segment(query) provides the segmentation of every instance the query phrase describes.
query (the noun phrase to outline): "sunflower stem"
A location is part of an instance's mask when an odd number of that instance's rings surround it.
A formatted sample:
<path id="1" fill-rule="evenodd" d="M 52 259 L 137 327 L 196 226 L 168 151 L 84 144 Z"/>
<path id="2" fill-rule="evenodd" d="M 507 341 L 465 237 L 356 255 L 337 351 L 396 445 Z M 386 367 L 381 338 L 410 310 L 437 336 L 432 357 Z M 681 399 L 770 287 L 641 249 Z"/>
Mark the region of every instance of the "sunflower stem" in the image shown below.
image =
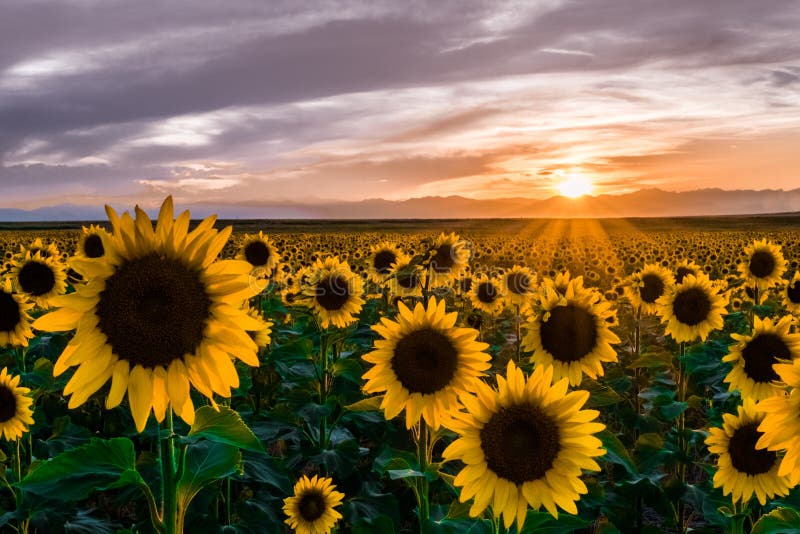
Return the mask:
<path id="1" fill-rule="evenodd" d="M 417 442 L 417 451 L 419 466 L 423 476 L 417 478 L 419 489 L 417 493 L 418 503 L 418 512 L 421 532 L 424 530 L 430 515 L 429 496 L 429 484 L 426 473 L 430 461 L 429 452 L 429 430 L 423 417 L 419 422 L 419 432 Z"/>
<path id="2" fill-rule="evenodd" d="M 685 438 L 685 431 L 686 419 L 684 410 L 678 415 L 678 450 L 679 456 L 676 467 L 676 475 L 681 488 L 685 485 L 686 475 L 686 466 L 687 444 Z M 684 403 L 686 399 L 687 381 L 684 365 L 684 358 L 686 350 L 686 342 L 681 342 L 676 374 L 677 379 L 678 397 L 678 403 Z M 677 513 L 678 527 L 684 532 L 683 524 L 685 509 L 685 505 L 682 494 L 677 503 Z"/>
<path id="3" fill-rule="evenodd" d="M 160 445 L 161 449 L 162 493 L 162 515 L 163 533 L 168 534 L 179 534 L 183 531 L 179 526 L 177 499 L 177 482 L 175 460 L 175 452 L 173 440 L 174 431 L 171 405 L 166 412 L 165 430 L 167 430 L 167 435 L 161 437 Z"/>
<path id="4" fill-rule="evenodd" d="M 639 436 L 638 419 L 642 411 L 641 406 L 640 390 L 641 374 L 641 368 L 638 364 L 634 370 L 634 389 L 636 416 L 637 420 L 633 430 L 634 444 Z M 637 361 L 641 354 L 641 305 L 636 308 L 636 317 L 634 335 L 633 356 L 633 360 Z M 635 518 L 637 531 L 641 531 L 643 524 L 643 500 L 641 495 L 637 494 L 635 502 Z"/>

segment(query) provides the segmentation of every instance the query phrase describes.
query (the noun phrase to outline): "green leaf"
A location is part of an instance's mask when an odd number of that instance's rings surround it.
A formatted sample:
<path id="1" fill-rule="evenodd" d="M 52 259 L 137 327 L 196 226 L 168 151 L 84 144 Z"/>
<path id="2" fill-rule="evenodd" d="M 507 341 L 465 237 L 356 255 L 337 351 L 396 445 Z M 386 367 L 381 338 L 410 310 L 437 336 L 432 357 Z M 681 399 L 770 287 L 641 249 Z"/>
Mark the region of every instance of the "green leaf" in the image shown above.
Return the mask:
<path id="1" fill-rule="evenodd" d="M 612 433 L 606 429 L 596 435 L 601 441 L 606 450 L 606 454 L 602 458 L 609 462 L 623 466 L 628 473 L 632 475 L 638 474 L 638 471 L 631 458 L 627 450 L 620 440 Z"/>
<path id="2" fill-rule="evenodd" d="M 787 508 L 778 508 L 768 514 L 764 515 L 756 522 L 751 531 L 751 534 L 800 534 L 800 513 L 794 510 Z"/>
<path id="3" fill-rule="evenodd" d="M 215 481 L 234 474 L 240 470 L 242 463 L 242 454 L 236 446 L 220 442 L 205 441 L 192 444 L 186 449 L 185 468 L 182 476 L 178 482 L 177 491 L 179 509 L 186 510 L 194 497 L 206 486 Z"/>
<path id="4" fill-rule="evenodd" d="M 560 513 L 557 520 L 548 513 L 530 510 L 527 514 L 524 525 L 519 534 L 561 534 L 575 531 L 586 527 L 590 522 L 575 516 L 564 513 Z"/>
<path id="5" fill-rule="evenodd" d="M 672 354 L 667 351 L 659 351 L 657 352 L 645 352 L 629 364 L 627 367 L 631 369 L 640 368 L 672 368 Z"/>
<path id="6" fill-rule="evenodd" d="M 135 452 L 134 445 L 128 438 L 115 438 L 108 440 L 94 438 L 87 444 L 62 453 L 50 460 L 43 463 L 16 485 L 22 490 L 43 497 L 65 501 L 74 501 L 85 499 L 95 491 L 131 485 L 145 484 L 135 467 Z"/>
<path id="7" fill-rule="evenodd" d="M 210 406 L 204 406 L 195 411 L 195 421 L 190 430 L 188 436 L 195 438 L 202 438 L 215 442 L 231 445 L 246 450 L 257 452 L 264 452 L 263 445 L 244 422 L 238 413 L 225 406 L 220 406 L 218 411 Z"/>
<path id="8" fill-rule="evenodd" d="M 687 410 L 688 406 L 687 402 L 679 402 L 675 401 L 670 403 L 659 406 L 660 411 L 664 418 L 668 420 L 672 420 L 677 418 L 682 413 Z"/>
<path id="9" fill-rule="evenodd" d="M 348 359 L 344 358 L 336 361 L 332 367 L 332 369 L 334 376 L 340 377 L 356 384 L 361 384 L 361 378 L 364 372 L 364 371 L 359 362 L 354 359 Z"/>
<path id="10" fill-rule="evenodd" d="M 381 395 L 367 398 L 351 404 L 345 406 L 344 408 L 349 411 L 380 411 L 380 405 L 383 400 L 383 396 Z"/>
<path id="11" fill-rule="evenodd" d="M 416 470 L 410 469 L 391 469 L 386 471 L 386 472 L 392 480 L 412 478 L 419 478 L 426 477 L 424 473 Z"/>
<path id="12" fill-rule="evenodd" d="M 609 387 L 606 386 L 602 386 L 590 391 L 590 397 L 587 403 L 587 407 L 595 408 L 612 405 L 620 403 L 623 399 L 618 393 Z"/>

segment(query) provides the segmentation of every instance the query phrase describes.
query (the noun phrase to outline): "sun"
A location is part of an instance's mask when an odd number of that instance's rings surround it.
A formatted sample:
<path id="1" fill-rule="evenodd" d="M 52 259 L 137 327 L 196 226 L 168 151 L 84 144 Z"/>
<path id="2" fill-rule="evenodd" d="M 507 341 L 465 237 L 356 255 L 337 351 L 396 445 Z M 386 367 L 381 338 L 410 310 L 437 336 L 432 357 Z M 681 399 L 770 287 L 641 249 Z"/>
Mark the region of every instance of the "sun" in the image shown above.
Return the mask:
<path id="1" fill-rule="evenodd" d="M 570 198 L 577 198 L 591 193 L 593 189 L 593 185 L 590 179 L 585 176 L 579 175 L 569 175 L 558 185 L 558 189 L 561 195 Z"/>

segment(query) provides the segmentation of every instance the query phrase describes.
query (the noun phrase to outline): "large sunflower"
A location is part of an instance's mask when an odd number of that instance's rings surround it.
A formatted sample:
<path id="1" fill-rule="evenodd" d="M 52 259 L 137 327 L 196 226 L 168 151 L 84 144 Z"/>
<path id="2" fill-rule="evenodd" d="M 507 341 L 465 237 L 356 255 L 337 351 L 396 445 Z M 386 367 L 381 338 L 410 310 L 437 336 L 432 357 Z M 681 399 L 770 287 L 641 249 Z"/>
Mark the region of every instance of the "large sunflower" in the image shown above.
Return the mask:
<path id="1" fill-rule="evenodd" d="M 747 502 L 754 493 L 762 506 L 775 495 L 786 496 L 791 486 L 788 477 L 779 474 L 779 460 L 775 452 L 757 448 L 757 443 L 764 434 L 758 429 L 764 419 L 764 414 L 758 413 L 752 400 L 746 399 L 743 405 L 738 407 L 738 415 L 723 414 L 723 428 L 710 428 L 710 434 L 706 439 L 709 452 L 719 455 L 716 472 L 713 478 L 714 487 L 722 487 L 724 496 L 730 494 L 733 502 Z"/>
<path id="2" fill-rule="evenodd" d="M 49 308 L 54 298 L 65 293 L 66 289 L 66 275 L 64 269 L 57 256 L 48 255 L 42 257 L 42 250 L 32 253 L 28 251 L 13 260 L 11 274 L 18 290 L 25 294 L 37 307 L 44 309 Z"/>
<path id="3" fill-rule="evenodd" d="M 657 264 L 649 264 L 644 266 L 641 270 L 633 274 L 626 285 L 624 290 L 634 308 L 640 308 L 642 315 L 652 315 L 656 313 L 658 308 L 656 301 L 670 289 L 673 284 L 673 277 L 671 272 L 667 269 Z"/>
<path id="4" fill-rule="evenodd" d="M 534 352 L 530 360 L 536 364 L 554 367 L 553 374 L 556 380 L 567 376 L 571 385 L 581 384 L 583 372 L 593 379 L 604 374 L 602 362 L 617 362 L 617 355 L 612 345 L 620 342 L 619 338 L 608 328 L 609 320 L 615 316 L 610 304 L 598 293 L 582 286 L 582 278 L 578 277 L 568 283 L 563 295 L 557 292 L 549 285 L 542 286 L 540 293 L 540 310 L 528 320 L 526 332 L 523 338 L 523 349 Z"/>
<path id="5" fill-rule="evenodd" d="M 362 376 L 367 381 L 363 388 L 366 393 L 385 392 L 381 405 L 387 419 L 392 419 L 405 409 L 406 425 L 409 429 L 423 417 L 427 424 L 435 429 L 441 425 L 443 417 L 459 408 L 458 397 L 474 390 L 485 370 L 491 368 L 490 355 L 485 352 L 489 344 L 476 341 L 478 333 L 475 329 L 455 327 L 457 312 L 446 313 L 444 300 L 436 301 L 435 297 L 430 297 L 426 308 L 418 302 L 413 312 L 400 301 L 397 322 L 383 317 L 381 323 L 371 327 L 383 338 L 375 341 L 375 350 L 363 356 L 364 360 L 375 365 Z"/>
<path id="6" fill-rule="evenodd" d="M 10 346 L 26 347 L 33 334 L 31 327 L 31 318 L 28 312 L 33 306 L 23 295 L 12 292 L 11 278 L 6 278 L 0 285 L 0 347 Z"/>
<path id="7" fill-rule="evenodd" d="M 564 378 L 551 385 L 553 377 L 553 367 L 537 366 L 528 380 L 520 370 L 509 360 L 506 379 L 497 374 L 498 390 L 493 390 L 483 382 L 478 383 L 477 397 L 468 396 L 462 399 L 469 413 L 459 413 L 447 423 L 460 436 L 442 452 L 445 460 L 461 460 L 466 466 L 455 476 L 455 485 L 461 487 L 460 502 L 475 498 L 469 514 L 476 518 L 490 504 L 496 518 L 502 514 L 507 529 L 516 519 L 518 530 L 522 528 L 528 508 L 538 509 L 543 505 L 554 517 L 558 516 L 557 506 L 572 514 L 577 514 L 576 501 L 589 490 L 581 479 L 582 470 L 601 470 L 594 458 L 604 454 L 600 440 L 592 435 L 603 430 L 606 426 L 594 421 L 600 413 L 595 410 L 580 410 L 590 396 L 587 391 L 568 392 L 568 380 Z"/>
<path id="8" fill-rule="evenodd" d="M 760 290 L 764 290 L 779 283 L 783 274 L 786 270 L 786 262 L 781 252 L 780 246 L 763 239 L 755 242 L 745 248 L 746 260 L 738 265 L 738 269 L 741 275 Z"/>
<path id="9" fill-rule="evenodd" d="M 757 448 L 765 448 L 771 451 L 786 451 L 778 471 L 778 476 L 788 476 L 793 486 L 800 483 L 800 360 L 795 360 L 791 363 L 776 364 L 774 368 L 781 381 L 792 388 L 789 394 L 782 394 L 773 396 L 759 402 L 756 407 L 758 411 L 766 414 L 763 421 L 757 429 L 763 433 L 756 444 Z"/>
<path id="10" fill-rule="evenodd" d="M 796 271 L 790 281 L 788 281 L 784 290 L 783 291 L 783 298 L 782 303 L 786 310 L 792 313 L 796 314 L 800 313 L 800 271 Z"/>
<path id="11" fill-rule="evenodd" d="M 531 298 L 535 295 L 536 287 L 536 276 L 529 268 L 515 265 L 505 272 L 502 279 L 505 290 L 505 297 L 511 306 L 518 307 L 524 311 L 530 304 Z"/>
<path id="12" fill-rule="evenodd" d="M 28 425 L 34 424 L 33 413 L 31 407 L 33 400 L 29 395 L 31 389 L 19 386 L 20 377 L 8 374 L 7 369 L 3 368 L 0 372 L 0 434 L 7 441 L 15 440 L 28 431 Z"/>
<path id="13" fill-rule="evenodd" d="M 467 243 L 454 233 L 448 234 L 441 233 L 433 242 L 428 252 L 427 269 L 431 287 L 446 286 L 460 274 L 468 264 L 470 253 Z"/>
<path id="14" fill-rule="evenodd" d="M 283 510 L 288 517 L 284 522 L 298 534 L 328 534 L 342 516 L 335 508 L 341 505 L 344 494 L 335 490 L 336 486 L 332 484 L 332 478 L 320 478 L 316 475 L 310 479 L 304 474 L 294 486 L 294 495 L 285 499 Z"/>
<path id="15" fill-rule="evenodd" d="M 707 276 L 703 274 L 685 276 L 682 282 L 674 286 L 656 301 L 658 308 L 658 314 L 663 322 L 667 323 L 665 332 L 678 342 L 691 342 L 698 338 L 704 341 L 712 330 L 723 328 L 723 321 L 722 316 L 727 313 L 725 308 L 726 304 L 725 298 L 716 292 Z"/>
<path id="16" fill-rule="evenodd" d="M 48 331 L 78 330 L 55 364 L 54 374 L 58 375 L 74 365 L 79 367 L 65 387 L 64 394 L 70 395 L 69 408 L 78 407 L 111 378 L 111 388 L 105 406 L 110 409 L 119 405 L 126 391 L 137 430 L 143 431 L 151 409 L 159 422 L 163 420 L 168 406 L 190 425 L 194 418 L 194 407 L 189 393 L 191 385 L 213 402 L 214 393 L 228 398 L 239 381 L 231 356 L 258 367 L 257 348 L 245 330 L 259 330 L 264 325 L 248 315 L 243 304 L 253 294 L 248 285 L 249 263 L 233 260 L 214 262 L 232 232 L 230 227 L 218 232 L 212 228 L 216 217 L 205 218 L 193 231 L 188 232 L 190 216 L 187 210 L 173 221 L 173 206 L 171 196 L 163 202 L 155 230 L 148 216 L 137 207 L 135 219 L 127 212 L 120 217 L 109 206 L 105 207 L 114 230 L 103 258 L 73 260 L 73 267 L 87 279 L 87 284 L 76 288 L 76 292 L 59 298 L 56 304 L 61 308 L 38 319 L 33 328 Z"/>
<path id="17" fill-rule="evenodd" d="M 343 328 L 356 321 L 356 317 L 365 301 L 362 297 L 363 291 L 363 282 L 359 276 L 352 272 L 347 264 L 341 262 L 335 257 L 330 257 L 323 260 L 319 258 L 304 280 L 301 293 L 296 302 L 312 309 L 319 321 L 321 328 L 325 329 L 332 325 L 339 328 Z"/>
<path id="18" fill-rule="evenodd" d="M 495 315 L 499 314 L 503 310 L 504 304 L 504 297 L 505 293 L 504 289 L 499 281 L 493 277 L 489 277 L 484 272 L 475 276 L 472 280 L 471 287 L 469 293 L 469 298 L 474 308 L 482 311 L 488 314 Z"/>
<path id="19" fill-rule="evenodd" d="M 734 367 L 724 380 L 729 386 L 730 390 L 738 389 L 743 397 L 759 401 L 780 393 L 784 388 L 778 383 L 779 377 L 773 368 L 774 364 L 800 357 L 800 334 L 791 334 L 792 316 L 788 314 L 775 323 L 769 318 L 762 320 L 758 317 L 754 316 L 754 329 L 752 335 L 730 334 L 738 343 L 729 346 L 729 352 L 722 360 L 732 363 Z"/>
<path id="20" fill-rule="evenodd" d="M 262 231 L 255 235 L 245 234 L 242 246 L 235 258 L 241 260 L 248 262 L 254 271 L 251 275 L 261 277 L 267 277 L 271 275 L 278 262 L 278 257 L 275 248 L 272 244 L 268 236 L 264 235 Z"/>

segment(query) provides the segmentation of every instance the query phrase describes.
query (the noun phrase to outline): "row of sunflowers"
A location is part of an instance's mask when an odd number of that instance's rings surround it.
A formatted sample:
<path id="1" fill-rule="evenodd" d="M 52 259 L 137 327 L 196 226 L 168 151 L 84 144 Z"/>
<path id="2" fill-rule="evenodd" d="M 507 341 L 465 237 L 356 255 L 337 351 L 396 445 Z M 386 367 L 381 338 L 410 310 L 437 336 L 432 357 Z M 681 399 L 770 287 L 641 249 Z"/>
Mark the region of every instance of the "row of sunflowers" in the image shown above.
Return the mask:
<path id="1" fill-rule="evenodd" d="M 194 223 L 186 211 L 175 216 L 169 197 L 153 222 L 142 209 L 120 215 L 108 207 L 109 225 L 44 236 L 8 234 L 0 290 L 0 401 L 1 526 L 19 532 L 172 532 L 193 531 L 325 533 L 333 531 L 442 532 L 781 532 L 800 521 L 800 340 L 796 318 L 800 308 L 800 241 L 792 232 L 671 233 L 654 238 L 636 233 L 568 239 L 545 235 L 530 247 L 525 236 L 484 235 L 479 246 L 453 233 L 435 236 L 351 234 L 298 235 L 232 234 L 232 228 L 217 229 L 214 216 Z"/>

